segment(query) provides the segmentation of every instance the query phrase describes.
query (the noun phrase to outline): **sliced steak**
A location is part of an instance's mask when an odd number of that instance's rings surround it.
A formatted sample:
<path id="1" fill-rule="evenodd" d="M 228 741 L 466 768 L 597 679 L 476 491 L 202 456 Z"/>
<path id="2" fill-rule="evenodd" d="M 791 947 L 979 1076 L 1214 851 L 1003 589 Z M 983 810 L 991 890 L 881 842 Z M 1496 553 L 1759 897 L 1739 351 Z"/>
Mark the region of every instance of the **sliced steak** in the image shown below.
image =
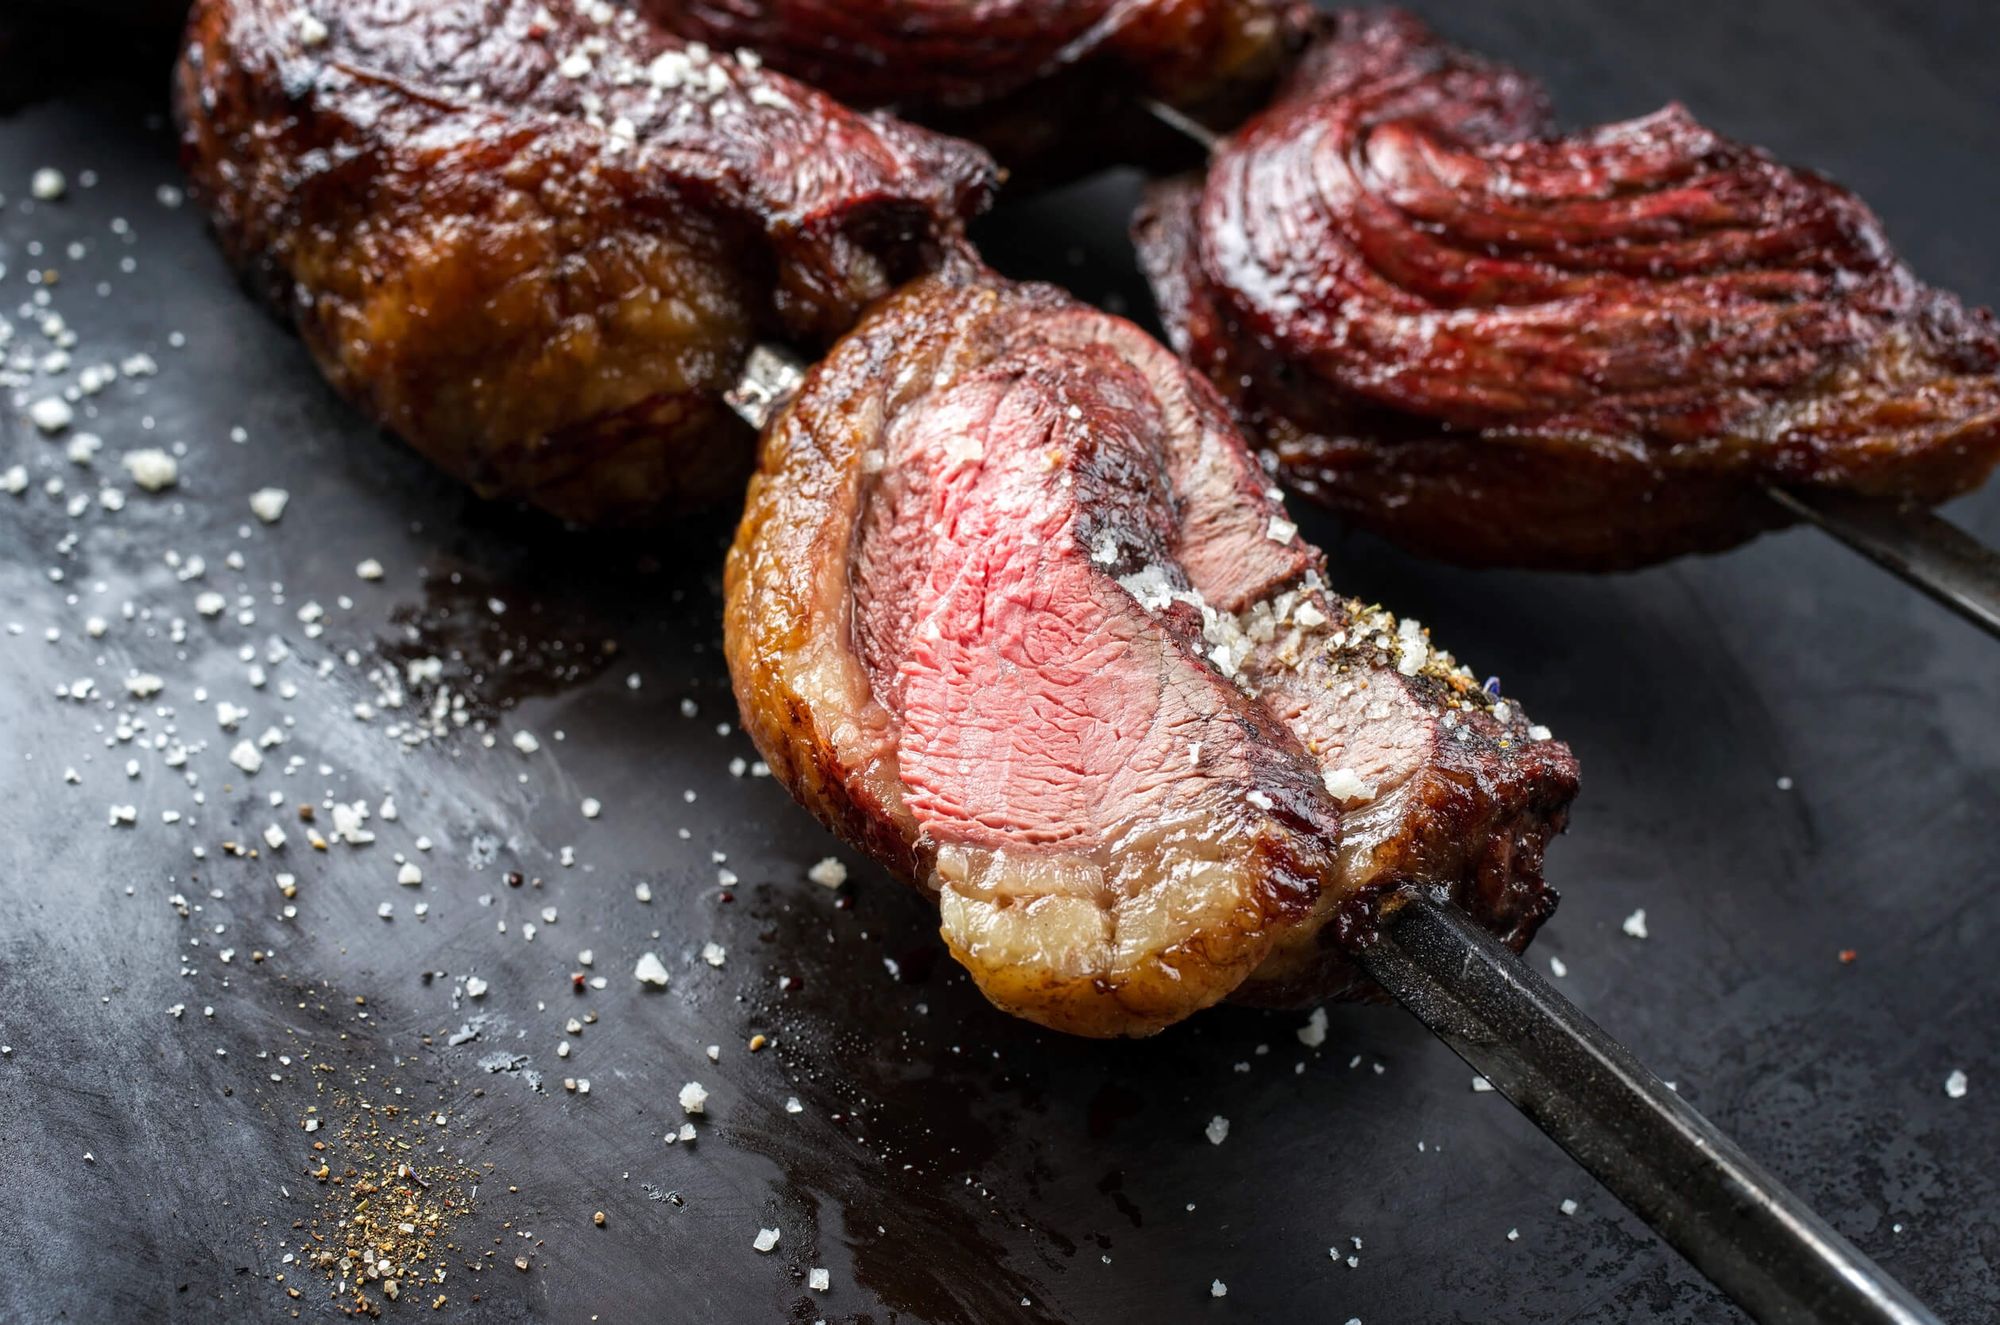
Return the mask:
<path id="1" fill-rule="evenodd" d="M 543 5 L 533 0 L 361 0 L 305 7 L 291 0 L 199 0 L 190 18 L 176 92 L 186 161 L 228 254 L 297 326 L 323 371 L 342 393 L 444 468 L 492 496 L 523 497 L 574 519 L 631 519 L 738 494 L 752 438 L 721 402 L 756 340 L 777 335 L 816 347 L 846 328 L 867 302 L 938 259 L 996 184 L 992 163 L 977 149 L 883 117 L 855 114 L 804 85 L 682 43 L 611 5 Z"/>
<path id="2" fill-rule="evenodd" d="M 2000 342 L 1990 317 L 1922 284 L 1894 255 L 1877 219 L 1854 194 L 1701 127 L 1679 106 L 1633 121 L 1556 137 L 1541 90 L 1523 75 L 1449 47 L 1404 14 L 1344 13 L 1309 53 L 1274 104 L 1219 148 L 1205 181 L 1170 181 L 1151 192 L 1136 231 L 1173 343 L 1217 384 L 1290 482 L 1352 520 L 1421 550 L 1466 562 L 1609 569 L 1732 545 L 1786 518 L 1761 493 L 1762 484 L 1817 485 L 1934 504 L 1978 485 L 2000 458 Z"/>
<path id="3" fill-rule="evenodd" d="M 1510 942 L 1524 944 L 1554 902 L 1541 880 L 1541 855 L 1576 789 L 1573 757 L 1510 705 L 1493 700 L 1413 625 L 1335 596 L 1210 389 L 1143 332 L 1044 286 L 1019 286 L 956 263 L 892 296 L 839 344 L 770 427 L 727 571 L 727 655 L 745 723 L 776 774 L 830 827 L 939 900 L 945 941 L 997 1005 L 1056 1028 L 1094 1035 L 1147 1034 L 1229 995 L 1286 1005 L 1361 988 L 1345 953 L 1396 890 L 1411 884 L 1448 890 Z"/>

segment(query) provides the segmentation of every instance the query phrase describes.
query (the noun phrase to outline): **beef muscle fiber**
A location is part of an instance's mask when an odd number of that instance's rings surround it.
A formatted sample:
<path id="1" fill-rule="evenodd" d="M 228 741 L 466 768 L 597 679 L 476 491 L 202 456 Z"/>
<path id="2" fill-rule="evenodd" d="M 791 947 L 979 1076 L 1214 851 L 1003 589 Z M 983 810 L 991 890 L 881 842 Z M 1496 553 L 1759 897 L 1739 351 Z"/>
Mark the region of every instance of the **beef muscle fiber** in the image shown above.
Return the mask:
<path id="1" fill-rule="evenodd" d="M 1288 1004 L 1360 988 L 1345 953 L 1394 889 L 1411 883 L 1449 890 L 1506 939 L 1522 944 L 1553 902 L 1540 878 L 1541 853 L 1575 790 L 1569 751 L 1482 691 L 1413 625 L 1328 593 L 1320 555 L 1302 542 L 1211 391 L 1145 334 L 1045 286 L 1014 286 L 964 263 L 918 281 L 886 302 L 839 344 L 770 427 L 727 573 L 726 646 L 744 721 L 776 774 L 831 827 L 939 900 L 944 939 L 995 1004 L 1053 1027 L 1091 1035 L 1147 1034 L 1227 996 Z"/>
<path id="2" fill-rule="evenodd" d="M 1451 48 L 1404 14 L 1344 13 L 1309 52 L 1275 103 L 1221 146 L 1205 179 L 1157 185 L 1137 223 L 1142 254 L 1176 347 L 1213 379 L 1293 484 L 1355 521 L 1419 549 L 1471 562 L 1607 569 L 1734 544 L 1784 519 L 1763 484 L 1818 485 L 1933 504 L 1979 484 L 2000 456 L 2000 349 L 1990 317 L 1920 283 L 1894 255 L 1876 218 L 1852 193 L 1704 128 L 1677 106 L 1637 120 L 1555 136 L 1541 90 L 1521 74 Z"/>

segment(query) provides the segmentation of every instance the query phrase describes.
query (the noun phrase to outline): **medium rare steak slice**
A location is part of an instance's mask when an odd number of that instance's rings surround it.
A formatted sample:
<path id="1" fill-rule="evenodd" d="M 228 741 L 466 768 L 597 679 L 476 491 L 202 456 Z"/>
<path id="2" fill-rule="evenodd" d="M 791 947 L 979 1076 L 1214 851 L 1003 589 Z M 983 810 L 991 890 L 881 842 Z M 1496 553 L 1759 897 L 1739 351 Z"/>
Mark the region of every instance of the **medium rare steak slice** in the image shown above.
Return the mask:
<path id="1" fill-rule="evenodd" d="M 1450 47 L 1412 18 L 1392 12 L 1344 13 L 1307 55 L 1273 105 L 1219 147 L 1206 179 L 1157 185 L 1137 223 L 1139 246 L 1175 346 L 1213 380 L 1289 482 L 1354 521 L 1417 549 L 1461 561 L 1602 570 L 1730 546 L 1786 519 L 1762 485 L 1803 485 L 1934 504 L 1980 484 L 2000 457 L 2000 342 L 1990 316 L 1922 283 L 1895 256 L 1878 220 L 1853 193 L 1704 128 L 1678 106 L 1634 121 L 1557 136 L 1539 86 L 1521 74 Z"/>
<path id="2" fill-rule="evenodd" d="M 803 84 L 673 38 L 611 4 L 542 4 L 535 0 L 198 0 L 191 15 L 176 91 L 186 162 L 228 255 L 292 321 L 333 386 L 433 461 L 488 495 L 527 499 L 570 519 L 625 521 L 739 496 L 754 440 L 723 402 L 753 344 L 772 335 L 817 347 L 845 330 L 868 302 L 938 259 L 995 187 L 994 166 L 978 149 L 887 118 L 853 112 Z"/>
<path id="3" fill-rule="evenodd" d="M 879 307 L 820 364 L 770 427 L 727 571 L 726 645 L 744 722 L 777 775 L 829 826 L 939 901 L 944 939 L 995 1004 L 1047 1025 L 1089 1035 L 1147 1034 L 1227 996 L 1289 1004 L 1359 988 L 1344 946 L 1365 941 L 1379 907 L 1406 883 L 1445 888 L 1512 943 L 1523 944 L 1554 902 L 1541 880 L 1541 853 L 1575 791 L 1570 752 L 1482 690 L 1412 624 L 1329 594 L 1320 555 L 1302 542 L 1211 391 L 1143 332 L 1044 286 L 1015 286 L 965 263 L 914 283 Z"/>

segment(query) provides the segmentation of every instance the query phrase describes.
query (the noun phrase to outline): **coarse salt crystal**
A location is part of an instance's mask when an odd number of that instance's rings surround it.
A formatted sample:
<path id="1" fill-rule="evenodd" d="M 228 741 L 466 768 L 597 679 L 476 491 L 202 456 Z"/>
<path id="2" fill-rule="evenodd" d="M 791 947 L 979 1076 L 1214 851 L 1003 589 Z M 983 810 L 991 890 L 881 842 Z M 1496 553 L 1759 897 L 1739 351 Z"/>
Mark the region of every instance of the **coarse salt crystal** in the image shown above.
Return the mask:
<path id="1" fill-rule="evenodd" d="M 53 201 L 63 197 L 67 188 L 66 176 L 59 170 L 47 166 L 34 171 L 30 181 L 30 190 L 33 197 L 41 201 Z"/>
<path id="2" fill-rule="evenodd" d="M 829 856 L 818 861 L 807 872 L 808 881 L 831 889 L 840 887 L 846 882 L 848 875 L 845 865 L 837 858 Z"/>
<path id="3" fill-rule="evenodd" d="M 329 30 L 326 24 L 314 15 L 308 12 L 301 11 L 296 17 L 296 24 L 299 40 L 304 47 L 311 48 L 324 44 L 329 39 Z"/>
<path id="4" fill-rule="evenodd" d="M 467 997 L 475 999 L 483 997 L 488 991 L 489 986 L 487 981 L 479 977 L 471 976 L 466 979 L 464 988 Z"/>
<path id="5" fill-rule="evenodd" d="M 1944 1086 L 1944 1091 L 1947 1097 L 1953 1099 L 1960 1099 L 1966 1095 L 1969 1083 L 1967 1075 L 1963 1070 L 1955 1069 L 1947 1076 Z"/>
<path id="6" fill-rule="evenodd" d="M 1623 921 L 1622 929 L 1625 934 L 1635 939 L 1645 939 L 1649 937 L 1645 908 L 1637 908 Z"/>
<path id="7" fill-rule="evenodd" d="M 591 819 L 595 819 L 599 817 L 602 811 L 602 804 L 597 798 L 589 797 L 583 800 L 581 804 L 581 811 L 584 817 Z"/>
<path id="8" fill-rule="evenodd" d="M 1272 516 L 1267 527 L 1266 535 L 1269 540 L 1282 544 L 1288 544 L 1297 534 L 1298 530 L 1296 524 L 1280 516 Z"/>
<path id="9" fill-rule="evenodd" d="M 406 861 L 399 868 L 396 878 L 399 885 L 412 887 L 421 885 L 423 878 L 422 870 L 414 861 Z"/>
<path id="10" fill-rule="evenodd" d="M 685 1113 L 692 1115 L 700 1115 L 704 1113 L 708 1092 L 700 1082 L 688 1082 L 679 1091 L 678 1100 Z"/>
<path id="11" fill-rule="evenodd" d="M 253 513 L 264 523 L 275 523 L 281 518 L 289 499 L 289 492 L 283 488 L 265 487 L 254 491 L 249 498 L 249 505 Z"/>
<path id="12" fill-rule="evenodd" d="M 1372 800 L 1376 793 L 1375 785 L 1365 780 L 1353 768 L 1343 767 L 1324 771 L 1322 777 L 1323 783 L 1329 795 L 1344 802 L 1366 802 Z"/>
<path id="13" fill-rule="evenodd" d="M 1218 1278 L 1213 1280 L 1210 1286 L 1210 1293 L 1213 1298 L 1222 1298 L 1226 1296 L 1228 1290 L 1226 1284 Z"/>
<path id="14" fill-rule="evenodd" d="M 1309 1015 L 1307 1023 L 1297 1029 L 1296 1034 L 1300 1043 L 1309 1048 L 1317 1048 L 1324 1044 L 1327 1035 L 1328 1017 L 1324 1007 L 1316 1007 Z"/>
<path id="15" fill-rule="evenodd" d="M 369 558 L 357 563 L 355 570 L 357 576 L 366 581 L 380 581 L 384 575 L 384 569 L 381 562 L 373 558 Z"/>
<path id="16" fill-rule="evenodd" d="M 1204 1134 L 1211 1144 L 1218 1146 L 1222 1144 L 1229 1133 L 1230 1125 L 1228 1119 L 1220 1115 L 1215 1115 L 1204 1128 Z"/>
<path id="17" fill-rule="evenodd" d="M 780 1230 L 769 1228 L 761 1228 L 753 1241 L 753 1247 L 759 1252 L 769 1252 L 776 1247 L 780 1239 Z"/>
<path id="18" fill-rule="evenodd" d="M 160 448 L 144 448 L 126 453 L 122 458 L 122 464 L 141 488 L 150 492 L 159 492 L 176 485 L 179 477 L 178 464 L 174 457 Z"/>
<path id="19" fill-rule="evenodd" d="M 532 754 L 538 751 L 540 747 L 539 739 L 531 732 L 524 730 L 516 732 L 512 738 L 512 743 L 517 750 L 524 754 Z"/>
<path id="20" fill-rule="evenodd" d="M 809 1270 L 808 1279 L 808 1285 L 811 1290 L 818 1292 L 827 1292 L 830 1288 L 830 1273 L 828 1269 L 821 1267 L 813 1267 Z"/>
<path id="21" fill-rule="evenodd" d="M 230 762 L 247 774 L 256 774 L 263 766 L 263 756 L 252 742 L 246 739 L 237 742 L 228 755 Z"/>
<path id="22" fill-rule="evenodd" d="M 704 962 L 714 967 L 722 967 L 726 960 L 726 950 L 722 945 L 712 942 L 707 942 L 700 953 Z"/>
<path id="23" fill-rule="evenodd" d="M 49 396 L 34 401 L 28 408 L 29 418 L 39 430 L 46 434 L 54 434 L 69 426 L 73 420 L 74 412 L 71 406 L 59 396 Z"/>
<path id="24" fill-rule="evenodd" d="M 669 982 L 669 972 L 657 954 L 649 951 L 641 956 L 636 965 L 634 975 L 639 982 L 658 988 L 664 988 Z"/>

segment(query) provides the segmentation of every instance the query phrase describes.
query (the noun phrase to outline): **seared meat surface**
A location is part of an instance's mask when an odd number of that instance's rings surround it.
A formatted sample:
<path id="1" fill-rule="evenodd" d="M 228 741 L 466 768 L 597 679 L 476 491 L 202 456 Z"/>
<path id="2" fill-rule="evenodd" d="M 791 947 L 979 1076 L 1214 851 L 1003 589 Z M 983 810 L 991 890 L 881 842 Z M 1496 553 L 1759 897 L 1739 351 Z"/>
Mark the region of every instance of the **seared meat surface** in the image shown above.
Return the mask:
<path id="1" fill-rule="evenodd" d="M 1574 758 L 1511 704 L 1487 694 L 1413 623 L 1335 595 L 1210 388 L 1140 330 L 1044 286 L 1019 286 L 957 262 L 892 296 L 837 345 L 769 428 L 726 576 L 725 645 L 744 722 L 777 776 L 832 829 L 938 900 L 945 942 L 996 1005 L 1049 1026 L 1094 1036 L 1150 1033 L 1228 996 L 1283 1005 L 1362 989 L 1346 953 L 1404 886 L 1444 889 L 1518 947 L 1553 906 L 1541 858 L 1575 791 Z"/>
<path id="2" fill-rule="evenodd" d="M 1783 520 L 1760 484 L 1819 485 L 1934 504 L 1979 484 L 2000 456 L 2000 345 L 1990 317 L 1920 283 L 1894 255 L 1875 216 L 1850 192 L 1705 129 L 1677 106 L 1638 120 L 1555 137 L 1541 90 L 1523 75 L 1449 47 L 1407 15 L 1345 14 L 1307 56 L 1274 105 L 1222 145 L 1204 182 L 1171 181 L 1153 191 L 1137 226 L 1142 253 L 1176 346 L 1215 382 L 1294 485 L 1355 521 L 1415 548 L 1463 562 L 1608 569 L 1731 545 Z"/>
<path id="3" fill-rule="evenodd" d="M 890 107 L 919 121 L 982 142 L 1015 171 L 1048 178 L 1111 162 L 1187 156 L 1187 145 L 1152 121 L 1135 100 L 1150 96 L 1219 125 L 1233 123 L 1261 103 L 1302 41 L 1311 6 L 1294 0 L 833 0 L 641 0 L 642 7 L 682 34 L 722 48 L 749 47 L 780 68 L 852 104 Z"/>
<path id="4" fill-rule="evenodd" d="M 738 494 L 751 455 L 752 435 L 721 403 L 752 343 L 774 335 L 816 347 L 849 326 L 865 304 L 936 260 L 989 197 L 996 174 L 979 150 L 881 116 L 855 114 L 801 83 L 684 44 L 620 10 L 531 0 L 359 0 L 308 9 L 286 0 L 201 0 L 191 14 L 177 87 L 186 161 L 228 254 L 297 326 L 324 372 L 342 393 L 441 466 L 489 495 L 525 498 L 568 518 L 626 520 Z"/>

